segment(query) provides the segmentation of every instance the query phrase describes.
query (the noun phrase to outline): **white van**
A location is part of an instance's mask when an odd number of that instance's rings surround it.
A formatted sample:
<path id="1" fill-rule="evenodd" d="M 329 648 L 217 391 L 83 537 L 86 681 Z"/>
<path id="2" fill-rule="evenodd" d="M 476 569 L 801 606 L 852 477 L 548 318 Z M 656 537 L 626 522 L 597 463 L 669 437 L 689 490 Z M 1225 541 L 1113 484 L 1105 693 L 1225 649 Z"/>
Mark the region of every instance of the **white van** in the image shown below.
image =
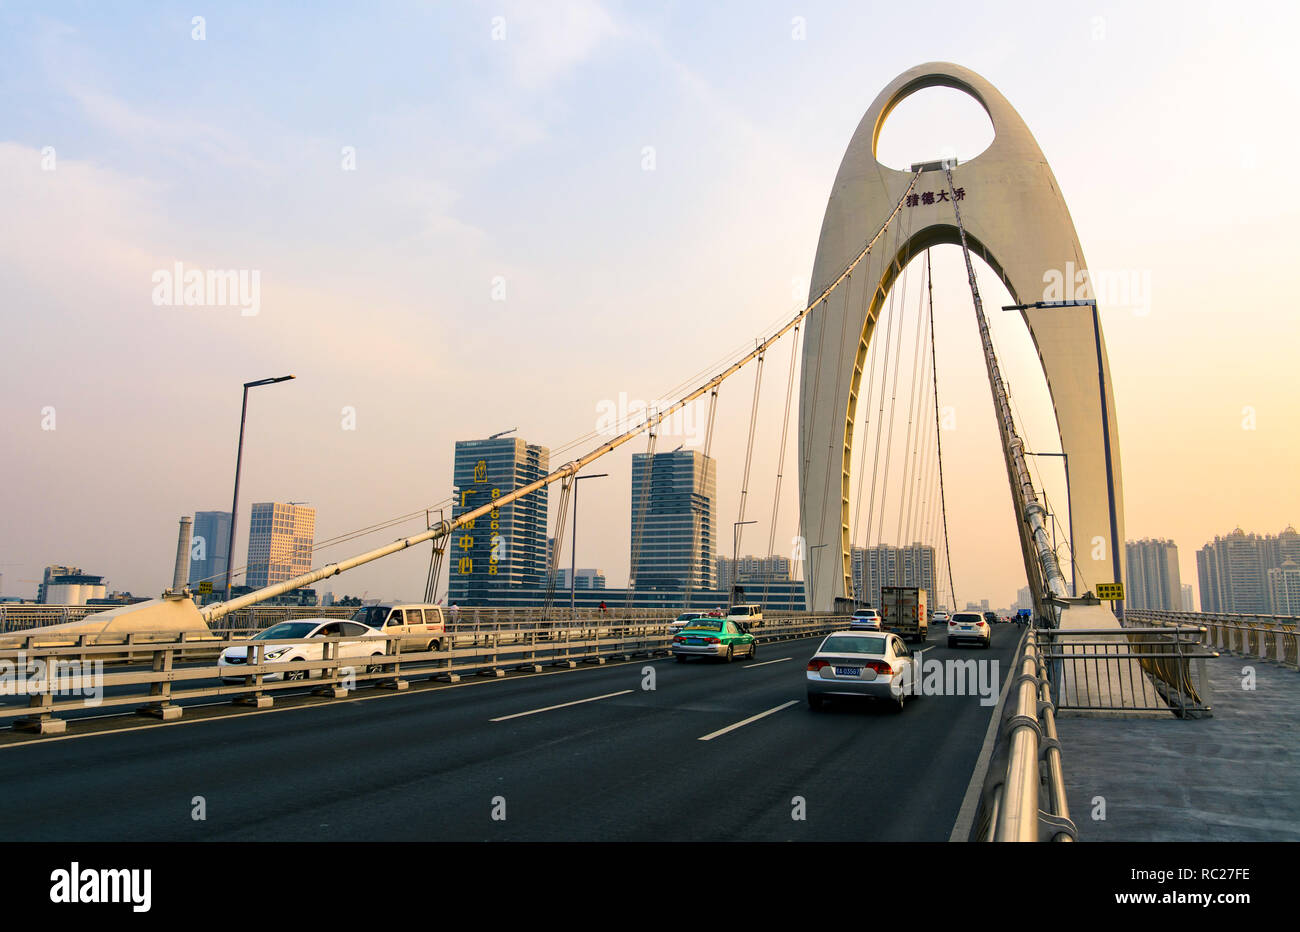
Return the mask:
<path id="1" fill-rule="evenodd" d="M 425 604 L 388 604 L 363 607 L 354 614 L 351 620 L 365 624 L 386 635 L 403 635 L 400 648 L 404 651 L 435 651 L 441 649 L 446 635 L 445 620 L 441 606 Z"/>
<path id="2" fill-rule="evenodd" d="M 761 606 L 757 604 L 738 604 L 729 607 L 726 615 L 727 619 L 748 627 L 761 625 L 763 620 Z"/>

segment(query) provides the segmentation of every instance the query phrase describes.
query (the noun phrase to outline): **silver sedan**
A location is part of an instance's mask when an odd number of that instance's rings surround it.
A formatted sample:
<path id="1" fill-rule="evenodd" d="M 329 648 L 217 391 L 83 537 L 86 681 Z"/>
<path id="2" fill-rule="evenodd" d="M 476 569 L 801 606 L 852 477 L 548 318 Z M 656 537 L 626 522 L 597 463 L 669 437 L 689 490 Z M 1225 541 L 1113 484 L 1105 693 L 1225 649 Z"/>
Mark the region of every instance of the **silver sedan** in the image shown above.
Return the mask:
<path id="1" fill-rule="evenodd" d="M 866 697 L 890 702 L 896 711 L 902 711 L 906 694 L 910 691 L 912 658 L 910 651 L 898 636 L 888 632 L 840 631 L 826 637 L 806 666 L 807 697 L 809 705 L 814 710 L 819 709 L 827 697 Z"/>

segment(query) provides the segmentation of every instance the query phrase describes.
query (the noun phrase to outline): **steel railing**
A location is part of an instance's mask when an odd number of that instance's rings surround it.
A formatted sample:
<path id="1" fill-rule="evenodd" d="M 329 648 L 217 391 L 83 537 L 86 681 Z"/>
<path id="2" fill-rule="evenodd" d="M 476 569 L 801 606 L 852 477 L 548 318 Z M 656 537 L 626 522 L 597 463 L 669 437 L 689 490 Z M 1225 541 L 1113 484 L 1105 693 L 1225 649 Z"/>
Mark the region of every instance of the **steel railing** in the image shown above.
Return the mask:
<path id="1" fill-rule="evenodd" d="M 1202 646 L 1203 627 L 1184 627 L 1042 629 L 1043 651 L 1057 709 L 1061 711 L 1092 711 L 1141 713 L 1164 712 L 1183 717 L 1203 717 L 1211 713 L 1210 688 L 1203 661 L 1218 655 Z"/>
<path id="2" fill-rule="evenodd" d="M 1291 616 L 1236 615 L 1216 613 L 1194 613 L 1145 610 L 1128 610 L 1125 614 L 1128 621 L 1160 627 L 1194 625 L 1204 631 L 1203 642 L 1212 648 L 1264 660 L 1276 662 L 1292 669 L 1300 669 L 1300 634 L 1297 630 L 1299 619 Z"/>
<path id="3" fill-rule="evenodd" d="M 1014 674 L 1003 706 L 996 747 L 985 780 L 972 838 L 979 841 L 1020 842 L 1053 841 L 1067 842 L 1077 840 L 1077 831 L 1070 817 L 1052 699 L 1046 669 L 1046 661 L 1038 639 L 1043 631 L 1030 629 L 1022 638 L 1013 667 Z"/>
<path id="4" fill-rule="evenodd" d="M 229 696 L 239 702 L 263 707 L 272 703 L 271 693 L 313 685 L 319 693 L 339 698 L 362 683 L 404 690 L 412 677 L 459 680 L 462 674 L 501 676 L 513 668 L 540 672 L 543 666 L 566 666 L 667 653 L 673 636 L 666 622 L 617 621 L 548 627 L 522 627 L 480 622 L 476 628 L 464 624 L 446 632 L 439 650 L 402 651 L 401 641 L 410 635 L 384 635 L 373 638 L 386 646 L 378 657 L 340 655 L 340 644 L 358 642 L 357 637 L 312 638 L 323 646 L 323 657 L 289 663 L 265 663 L 265 652 L 276 645 L 301 644 L 302 640 L 252 641 L 241 631 L 220 631 L 177 639 L 174 634 L 69 635 L 55 642 L 51 635 L 28 635 L 0 653 L 0 721 L 16 720 L 14 725 L 44 733 L 62 732 L 67 724 L 59 715 L 89 709 L 133 707 L 140 712 L 168 719 L 180 717 L 184 700 Z M 760 643 L 819 635 L 847 626 L 848 615 L 810 614 L 788 619 L 768 619 L 757 631 Z M 246 646 L 252 653 L 236 674 L 215 664 L 217 655 L 227 647 Z M 302 674 L 307 681 L 265 681 L 268 673 Z M 222 676 L 242 675 L 243 683 L 222 683 Z"/>
<path id="5" fill-rule="evenodd" d="M 519 623 L 558 626 L 595 619 L 606 621 L 670 621 L 677 612 L 671 608 L 610 608 L 603 612 L 596 608 L 578 608 L 572 615 L 567 607 L 540 608 L 506 608 L 468 607 L 452 610 L 444 605 L 442 614 L 449 624 Z M 359 609 L 354 606 L 311 606 L 259 604 L 229 613 L 221 621 L 221 629 L 261 630 L 281 621 L 314 617 L 329 618 L 348 618 Z M 0 604 L 0 634 L 19 632 L 49 625 L 82 620 L 93 614 L 121 606 L 68 606 L 33 604 Z M 765 619 L 799 618 L 809 613 L 784 610 L 764 611 Z"/>

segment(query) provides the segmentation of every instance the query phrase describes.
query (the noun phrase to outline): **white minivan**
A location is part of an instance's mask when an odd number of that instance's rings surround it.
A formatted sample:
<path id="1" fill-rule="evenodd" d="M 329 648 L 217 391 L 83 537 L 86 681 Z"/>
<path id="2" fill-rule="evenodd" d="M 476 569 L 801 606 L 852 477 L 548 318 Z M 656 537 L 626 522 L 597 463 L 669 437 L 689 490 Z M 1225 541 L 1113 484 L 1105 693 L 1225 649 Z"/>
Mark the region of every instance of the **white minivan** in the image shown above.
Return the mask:
<path id="1" fill-rule="evenodd" d="M 404 651 L 436 651 L 442 649 L 446 634 L 445 620 L 441 606 L 425 604 L 389 604 L 362 607 L 353 615 L 351 620 L 367 625 L 385 635 L 402 635 L 400 648 Z"/>
<path id="2" fill-rule="evenodd" d="M 739 604 L 730 606 L 727 610 L 726 618 L 747 627 L 758 626 L 762 624 L 763 618 L 761 606 L 757 604 Z"/>

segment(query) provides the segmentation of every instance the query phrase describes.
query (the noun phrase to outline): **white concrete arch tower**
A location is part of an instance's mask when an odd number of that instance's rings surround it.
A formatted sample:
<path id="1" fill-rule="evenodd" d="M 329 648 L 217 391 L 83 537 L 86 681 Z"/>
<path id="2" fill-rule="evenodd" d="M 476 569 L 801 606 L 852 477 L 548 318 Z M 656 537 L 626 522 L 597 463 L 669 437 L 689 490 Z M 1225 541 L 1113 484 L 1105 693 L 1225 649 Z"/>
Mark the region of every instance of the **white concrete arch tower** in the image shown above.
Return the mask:
<path id="1" fill-rule="evenodd" d="M 928 63 L 904 72 L 879 94 L 859 124 L 845 154 L 828 201 L 812 275 L 810 300 L 820 294 L 861 249 L 906 190 L 912 173 L 888 168 L 876 160 L 877 141 L 888 114 L 904 99 L 922 89 L 938 86 L 964 91 L 984 107 L 996 136 L 984 153 L 952 170 L 954 188 L 963 189 L 962 218 L 971 250 L 989 264 L 1019 305 L 1043 301 L 1050 277 L 1087 268 L 1070 215 L 1051 170 L 1025 123 L 999 91 L 980 75 L 951 63 Z M 867 351 L 888 290 L 902 265 L 932 245 L 960 243 L 952 203 L 938 200 L 904 208 L 904 238 L 889 232 L 878 247 L 893 249 L 895 262 L 874 261 L 870 266 L 874 281 L 864 283 L 866 261 L 851 288 L 843 286 L 809 317 L 802 354 L 799 443 L 801 532 L 806 540 L 804 578 L 811 581 L 811 609 L 823 611 L 851 589 L 850 497 L 853 429 Z M 1036 347 L 1053 401 L 1063 451 L 1067 454 L 1078 594 L 1100 582 L 1122 581 L 1123 505 L 1115 406 L 1107 356 L 1098 318 L 1091 307 L 1031 308 L 1022 314 Z M 914 193 L 947 191 L 943 172 L 921 174 Z M 1031 581 L 1037 579 L 1037 567 L 1020 521 L 1022 550 Z M 1072 298 L 1092 296 L 1077 287 Z"/>

